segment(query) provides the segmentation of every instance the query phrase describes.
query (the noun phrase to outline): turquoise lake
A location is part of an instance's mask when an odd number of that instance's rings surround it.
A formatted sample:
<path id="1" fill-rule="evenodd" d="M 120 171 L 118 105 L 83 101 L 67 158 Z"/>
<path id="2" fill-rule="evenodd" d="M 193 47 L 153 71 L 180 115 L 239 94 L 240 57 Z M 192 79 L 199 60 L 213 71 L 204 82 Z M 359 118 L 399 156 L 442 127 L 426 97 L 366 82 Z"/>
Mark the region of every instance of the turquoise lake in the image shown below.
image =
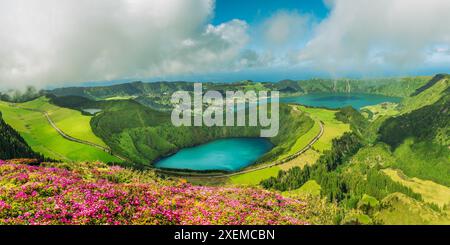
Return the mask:
<path id="1" fill-rule="evenodd" d="M 273 147 L 269 140 L 261 138 L 232 138 L 217 140 L 201 145 L 195 147 L 183 149 L 171 156 L 162 159 L 153 165 L 158 168 L 200 170 L 211 170 L 236 171 L 246 167 L 252 164 Z M 333 108 L 339 108 L 347 106 L 351 106 L 358 110 L 366 106 L 373 105 L 385 102 L 400 102 L 401 98 L 378 95 L 351 93 L 318 93 L 300 96 L 280 98 L 280 102 L 289 103 L 296 103 L 309 106 Z"/>
<path id="2" fill-rule="evenodd" d="M 309 94 L 300 96 L 280 98 L 280 102 L 289 103 L 293 103 L 316 107 L 323 107 L 335 109 L 350 106 L 358 110 L 366 106 L 373 105 L 385 102 L 393 102 L 397 103 L 401 101 L 401 98 L 395 97 L 391 97 L 380 95 L 369 94 L 351 93 L 313 93 Z"/>
<path id="3" fill-rule="evenodd" d="M 178 169 L 201 170 L 211 170 L 236 171 L 254 163 L 259 158 L 267 152 L 273 147 L 272 143 L 268 140 L 263 138 L 230 138 L 228 139 L 221 139 L 217 140 L 191 148 L 186 148 L 169 157 L 163 159 L 155 163 L 154 166 L 158 168 Z"/>

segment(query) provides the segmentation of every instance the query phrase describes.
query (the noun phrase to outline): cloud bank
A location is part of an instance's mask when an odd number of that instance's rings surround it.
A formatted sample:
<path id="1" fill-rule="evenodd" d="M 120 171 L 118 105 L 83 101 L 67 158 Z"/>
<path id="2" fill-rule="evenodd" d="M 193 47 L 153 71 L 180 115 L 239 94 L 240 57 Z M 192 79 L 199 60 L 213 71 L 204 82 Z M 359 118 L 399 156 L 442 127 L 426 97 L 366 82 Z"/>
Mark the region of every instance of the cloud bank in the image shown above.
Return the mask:
<path id="1" fill-rule="evenodd" d="M 25 84 L 40 85 L 91 80 L 103 80 L 132 77 L 140 77 L 161 76 L 184 73 L 208 72 L 233 66 L 242 49 L 248 41 L 247 25 L 244 21 L 235 20 L 215 26 L 208 24 L 214 9 L 214 0 L 98 0 L 94 2 L 87 0 L 41 0 L 37 1 L 19 0 L 2 0 L 0 10 L 0 85 L 4 87 L 19 86 Z"/>
<path id="2" fill-rule="evenodd" d="M 441 46 L 441 54 L 450 47 L 450 1 L 446 0 L 361 0 L 327 0 L 327 4 L 331 9 L 330 15 L 316 28 L 314 36 L 301 51 L 297 61 L 309 66 L 337 74 L 351 70 L 363 72 L 380 71 L 387 69 L 399 69 L 410 70 L 423 65 L 438 61 L 433 59 L 437 47 Z"/>
<path id="3" fill-rule="evenodd" d="M 89 0 L 0 0 L 0 89 L 34 85 L 38 87 L 90 81 L 135 78 L 198 76 L 205 74 L 218 74 L 270 70 L 297 70 L 299 74 L 306 72 L 339 76 L 351 74 L 378 73 L 389 70 L 412 71 L 426 67 L 450 67 L 450 0 L 323 0 L 331 12 L 325 19 L 319 20 L 298 10 L 280 10 L 258 23 L 249 24 L 237 19 L 215 25 L 209 24 L 214 16 L 215 0 L 97 0 L 93 2 Z"/>

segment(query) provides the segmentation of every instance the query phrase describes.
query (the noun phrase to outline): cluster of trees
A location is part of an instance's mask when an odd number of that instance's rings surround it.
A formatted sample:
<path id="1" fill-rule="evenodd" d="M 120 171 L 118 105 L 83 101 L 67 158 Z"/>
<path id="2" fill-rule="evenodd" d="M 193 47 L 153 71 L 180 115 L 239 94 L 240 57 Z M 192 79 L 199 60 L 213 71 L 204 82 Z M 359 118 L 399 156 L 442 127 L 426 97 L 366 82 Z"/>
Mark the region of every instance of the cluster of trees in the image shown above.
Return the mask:
<path id="1" fill-rule="evenodd" d="M 102 138 L 111 148 L 114 152 L 119 153 L 137 164 L 148 165 L 161 157 L 174 153 L 180 149 L 205 143 L 216 139 L 238 137 L 260 137 L 261 127 L 245 126 L 222 127 L 218 126 L 210 127 L 205 126 L 197 127 L 175 127 L 171 122 L 169 113 L 154 110 L 131 100 L 125 100 L 123 101 L 112 101 L 102 102 L 96 108 L 102 108 L 103 112 L 95 116 L 91 121 L 91 126 L 95 134 Z M 278 135 L 270 139 L 275 147 L 269 152 L 261 157 L 260 161 L 266 161 L 271 160 L 289 151 L 300 135 L 304 134 L 313 127 L 314 121 L 305 114 L 299 114 L 291 113 L 292 108 L 286 105 L 280 105 L 280 129 Z M 246 115 L 246 120 L 248 123 L 248 115 Z"/>
<path id="2" fill-rule="evenodd" d="M 435 103 L 421 108 L 404 115 L 390 118 L 380 127 L 379 134 L 380 132 L 379 140 L 389 144 L 394 149 L 404 142 L 405 139 L 413 137 L 421 141 L 435 141 L 447 147 L 450 142 L 450 134 L 448 125 L 450 120 L 450 87 L 445 90 L 445 95 Z"/>
<path id="3" fill-rule="evenodd" d="M 380 167 L 352 168 L 350 173 L 344 168 L 350 157 L 354 155 L 363 145 L 361 138 L 353 132 L 344 134 L 341 138 L 333 140 L 332 150 L 324 153 L 319 159 L 316 164 L 302 168 L 296 167 L 286 171 L 280 171 L 277 177 L 272 177 L 261 182 L 262 186 L 267 189 L 276 189 L 282 191 L 286 191 L 299 188 L 309 180 L 315 180 L 320 184 L 322 196 L 326 197 L 330 201 L 344 202 L 348 207 L 355 208 L 358 202 L 365 193 L 378 199 L 382 198 L 393 192 L 400 192 L 416 199 L 421 199 L 421 196 L 415 193 L 410 189 L 400 184 L 393 181 L 378 169 Z"/>
<path id="4" fill-rule="evenodd" d="M 29 86 L 24 90 L 26 91 L 16 90 L 11 90 L 5 93 L 0 93 L 0 100 L 4 101 L 17 103 L 29 101 L 33 100 L 45 94 L 42 90 L 38 90 L 34 87 L 33 86 Z"/>
<path id="5" fill-rule="evenodd" d="M 280 171 L 277 177 L 272 177 L 261 182 L 262 186 L 267 189 L 276 189 L 282 191 L 292 190 L 299 188 L 310 179 L 314 177 L 322 179 L 324 183 L 330 182 L 324 175 L 328 175 L 327 173 L 333 174 L 334 170 L 343 163 L 345 159 L 354 154 L 362 147 L 362 144 L 359 137 L 354 133 L 345 133 L 341 138 L 332 140 L 332 150 L 324 152 L 324 154 L 318 159 L 317 163 L 311 166 L 306 166 L 302 169 L 298 167 L 295 167 L 287 171 Z"/>
<path id="6" fill-rule="evenodd" d="M 0 159 L 5 160 L 9 159 L 22 158 L 29 158 L 41 160 L 45 160 L 43 156 L 39 154 L 34 152 L 20 135 L 20 134 L 7 124 L 3 120 L 1 112 L 0 113 Z"/>

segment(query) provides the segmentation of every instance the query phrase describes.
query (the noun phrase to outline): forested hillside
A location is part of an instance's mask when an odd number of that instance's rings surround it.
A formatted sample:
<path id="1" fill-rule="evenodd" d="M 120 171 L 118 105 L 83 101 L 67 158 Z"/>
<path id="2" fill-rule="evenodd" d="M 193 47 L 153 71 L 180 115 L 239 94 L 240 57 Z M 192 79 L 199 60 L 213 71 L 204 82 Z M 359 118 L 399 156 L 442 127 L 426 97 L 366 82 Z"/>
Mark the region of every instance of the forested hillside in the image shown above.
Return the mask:
<path id="1" fill-rule="evenodd" d="M 355 222 L 397 224 L 401 223 L 414 224 L 450 223 L 450 191 L 450 144 L 449 140 L 450 130 L 450 90 L 447 75 L 437 75 L 404 100 L 393 113 L 381 115 L 375 120 L 369 120 L 352 108 L 344 108 L 335 114 L 337 119 L 349 123 L 353 132 L 333 141 L 332 150 L 324 153 L 314 165 L 301 168 L 297 167 L 286 171 L 280 171 L 277 177 L 272 177 L 261 182 L 263 188 L 294 192 L 313 182 L 318 184 L 320 195 L 331 201 L 337 201 L 342 207 L 362 213 L 354 217 Z M 414 218 L 408 218 L 411 214 Z"/>
<path id="2" fill-rule="evenodd" d="M 114 151 L 127 157 L 138 165 L 148 165 L 159 158 L 170 154 L 187 147 L 193 146 L 220 138 L 241 137 L 259 137 L 261 128 L 248 126 L 240 127 L 208 127 L 204 126 L 200 127 L 174 127 L 170 121 L 170 114 L 154 110 L 141 105 L 137 102 L 124 100 L 125 101 L 101 102 L 98 104 L 103 107 L 103 112 L 95 116 L 91 122 L 92 127 L 95 134 L 101 137 Z M 306 115 L 296 112 L 290 107 L 286 105 L 281 105 L 280 110 L 280 128 L 278 136 L 270 139 L 275 146 L 272 150 L 261 158 L 260 161 L 272 160 L 278 156 L 289 151 L 299 136 L 305 134 L 314 124 L 313 120 Z"/>
<path id="3" fill-rule="evenodd" d="M 318 79 L 300 80 L 296 81 L 292 80 L 285 80 L 277 82 L 263 82 L 244 81 L 232 83 L 203 83 L 204 89 L 211 90 L 215 90 L 223 93 L 228 90 L 234 91 L 239 90 L 247 91 L 248 90 L 258 91 L 265 90 L 275 90 L 280 91 L 283 95 L 300 94 L 323 92 L 346 92 L 361 93 L 380 94 L 389 96 L 406 97 L 410 95 L 420 88 L 424 86 L 431 77 L 413 77 L 409 78 L 391 78 L 369 79 Z M 169 96 L 174 92 L 180 90 L 189 91 L 193 91 L 193 82 L 155 82 L 151 83 L 137 82 L 109 86 L 91 87 L 80 87 L 60 88 L 48 91 L 45 93 L 60 96 L 67 96 L 74 95 L 96 100 L 124 98 L 139 98 L 143 101 L 148 97 L 152 98 Z"/>
<path id="4" fill-rule="evenodd" d="M 7 124 L 3 119 L 0 111 L 0 159 L 2 159 L 27 158 L 42 159 L 43 157 L 32 150 L 25 141 L 20 135 L 20 134 Z"/>

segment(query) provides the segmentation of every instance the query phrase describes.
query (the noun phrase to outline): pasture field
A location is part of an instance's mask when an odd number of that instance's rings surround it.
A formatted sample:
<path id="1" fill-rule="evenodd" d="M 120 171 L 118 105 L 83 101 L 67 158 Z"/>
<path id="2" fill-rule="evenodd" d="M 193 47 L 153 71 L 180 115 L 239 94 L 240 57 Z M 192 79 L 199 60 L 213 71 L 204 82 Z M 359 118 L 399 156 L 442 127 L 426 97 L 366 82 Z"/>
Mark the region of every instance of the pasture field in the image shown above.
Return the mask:
<path id="1" fill-rule="evenodd" d="M 48 111 L 52 118 L 55 117 L 55 124 L 68 134 L 74 137 L 86 140 L 93 140 L 95 136 L 90 129 L 89 121 L 81 115 L 72 110 L 60 108 L 50 104 L 45 98 L 40 98 L 30 102 L 19 104 L 12 104 L 4 102 L 0 102 L 0 112 L 1 110 L 5 121 L 20 133 L 33 150 L 42 154 L 47 157 L 63 161 L 91 161 L 118 162 L 120 160 L 97 148 L 70 141 L 63 138 L 48 122 L 41 112 L 28 109 L 37 110 Z M 99 138 L 95 143 L 104 144 Z M 72 128 L 75 124 L 77 126 Z"/>
<path id="2" fill-rule="evenodd" d="M 314 121 L 314 124 L 312 128 L 307 132 L 299 137 L 295 143 L 287 153 L 280 156 L 278 159 L 282 159 L 288 156 L 292 155 L 301 150 L 308 145 L 311 141 L 315 137 L 320 133 L 320 125 L 318 121 Z"/>
<path id="3" fill-rule="evenodd" d="M 98 137 L 94 134 L 91 128 L 90 124 L 91 116 L 83 115 L 80 111 L 59 107 L 50 103 L 48 99 L 44 97 L 41 97 L 33 101 L 25 103 L 19 105 L 19 107 L 30 109 L 38 110 L 47 112 L 52 120 L 56 125 L 60 129 L 67 134 L 75 138 L 81 139 L 106 147 L 108 146 Z"/>
<path id="4" fill-rule="evenodd" d="M 381 209 L 374 214 L 374 220 L 386 225 L 414 225 L 421 224 L 425 225 L 450 224 L 450 219 L 449 214 L 444 211 L 437 211 L 422 202 L 418 201 L 400 193 L 393 193 L 381 200 L 380 205 Z"/>
<path id="5" fill-rule="evenodd" d="M 263 169 L 248 173 L 246 173 L 230 177 L 229 181 L 231 184 L 244 185 L 257 185 L 263 180 L 271 177 L 275 177 L 277 176 L 279 171 L 281 170 L 279 166 L 274 166 L 272 167 Z"/>
<path id="6" fill-rule="evenodd" d="M 340 121 L 335 118 L 335 113 L 338 111 L 333 110 L 318 108 L 310 108 L 302 106 L 299 106 L 299 109 L 309 114 L 310 117 L 317 121 L 322 121 L 324 124 L 324 132 L 322 136 L 313 146 L 314 149 L 322 153 L 326 150 L 330 150 L 332 145 L 332 140 L 341 136 L 346 132 L 350 132 L 351 130 L 349 124 L 344 123 Z"/>
<path id="7" fill-rule="evenodd" d="M 136 96 L 115 96 L 113 97 L 109 97 L 102 100 L 104 100 L 108 101 L 115 100 L 128 100 L 136 98 Z"/>
<path id="8" fill-rule="evenodd" d="M 309 149 L 301 155 L 279 166 L 281 169 L 286 171 L 294 167 L 300 167 L 302 168 L 307 165 L 313 165 L 319 158 L 321 154 L 313 149 Z"/>
<path id="9" fill-rule="evenodd" d="M 398 182 L 405 186 L 411 188 L 415 192 L 422 195 L 422 197 L 425 202 L 437 204 L 438 206 L 442 207 L 450 204 L 450 188 L 436 183 L 432 181 L 419 179 L 420 178 L 410 178 L 404 174 L 399 170 L 388 168 L 388 169 L 381 170 L 392 179 L 397 182 Z"/>
<path id="10" fill-rule="evenodd" d="M 304 185 L 299 188 L 294 190 L 288 191 L 283 192 L 282 195 L 287 197 L 304 196 L 310 196 L 308 195 L 314 196 L 318 196 L 320 195 L 321 187 L 315 180 L 308 180 Z"/>
<path id="11" fill-rule="evenodd" d="M 380 104 L 363 107 L 361 110 L 361 114 L 367 118 L 371 121 L 375 121 L 377 119 L 381 117 L 388 116 L 392 116 L 396 115 L 400 113 L 401 112 L 397 109 L 398 105 L 397 103 L 382 103 Z"/>

